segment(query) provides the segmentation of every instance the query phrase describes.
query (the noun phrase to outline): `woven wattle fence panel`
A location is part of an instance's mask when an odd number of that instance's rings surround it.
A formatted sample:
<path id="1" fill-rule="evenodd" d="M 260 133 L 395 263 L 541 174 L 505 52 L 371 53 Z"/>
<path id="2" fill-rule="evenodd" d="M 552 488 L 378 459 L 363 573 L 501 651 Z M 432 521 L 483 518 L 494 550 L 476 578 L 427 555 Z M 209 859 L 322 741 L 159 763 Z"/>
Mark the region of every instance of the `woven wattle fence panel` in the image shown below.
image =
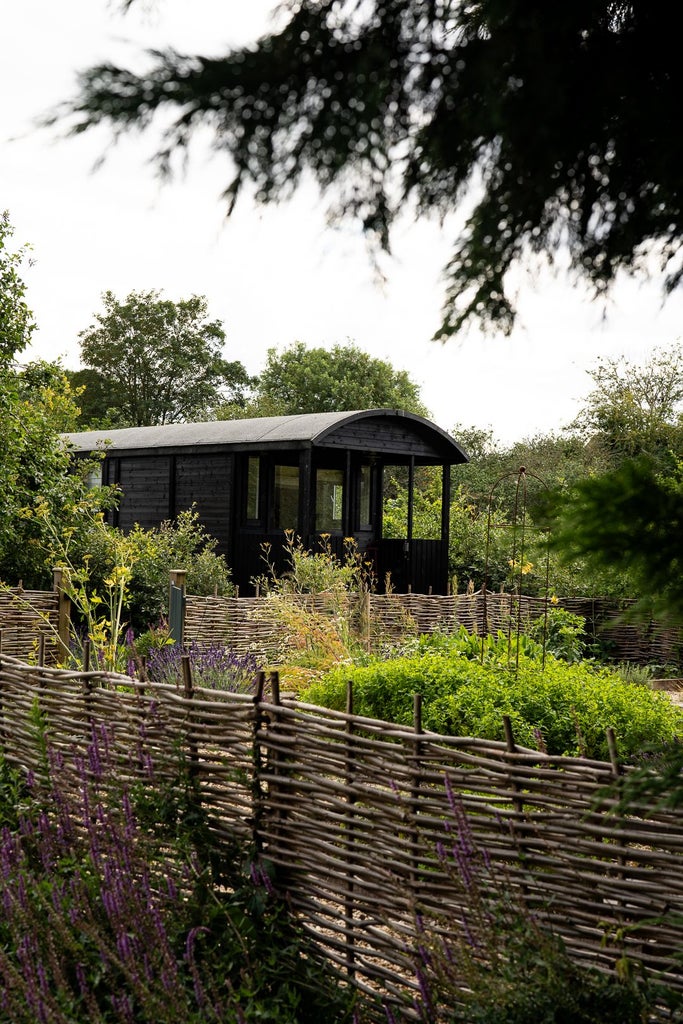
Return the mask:
<path id="1" fill-rule="evenodd" d="M 37 660 L 39 645 L 43 639 L 45 661 L 50 662 L 56 660 L 59 641 L 58 631 L 59 625 L 59 595 L 55 592 L 27 591 L 20 588 L 0 589 L 0 613 L 1 647 L 3 652 L 9 655 L 27 660 Z"/>
<path id="2" fill-rule="evenodd" d="M 674 956 L 683 946 L 683 825 L 679 815 L 632 804 L 627 815 L 618 812 L 616 793 L 606 794 L 618 777 L 615 765 L 583 759 L 555 757 L 493 741 L 441 736 L 306 705 L 267 694 L 262 699 L 198 689 L 189 695 L 175 686 L 137 682 L 126 676 L 37 668 L 0 656 L 0 742 L 8 761 L 40 774 L 45 760 L 36 732 L 36 710 L 40 710 L 44 738 L 64 759 L 61 782 L 73 754 L 83 754 L 95 730 L 105 728 L 117 782 L 143 779 L 150 786 L 178 784 L 180 765 L 193 774 L 201 807 L 217 837 L 231 850 L 235 841 L 260 851 L 276 865 L 278 882 L 313 940 L 344 977 L 365 990 L 377 993 L 408 1021 L 414 984 L 414 951 L 426 932 L 448 936 L 466 920 L 473 873 L 486 863 L 486 878 L 561 935 L 576 960 L 611 970 L 624 955 L 649 971 L 664 974 L 669 985 L 683 992 L 683 973 Z M 463 855 L 471 867 L 469 881 L 462 867 Z"/>
<path id="3" fill-rule="evenodd" d="M 370 649 L 377 651 L 410 635 L 441 631 L 450 632 L 462 626 L 479 634 L 523 630 L 526 623 L 545 614 L 547 603 L 543 598 L 479 592 L 452 596 L 412 594 L 367 595 L 364 603 L 353 595 L 299 595 L 286 598 L 292 608 L 307 609 L 322 615 L 336 615 L 351 609 Z M 287 635 L 291 624 L 283 613 L 283 599 L 199 597 L 187 595 L 185 637 L 188 642 L 212 643 L 220 641 L 240 652 L 252 651 L 267 659 L 274 659 L 287 650 Z M 666 629 L 653 622 L 648 628 L 620 621 L 632 602 L 619 605 L 605 599 L 567 598 L 558 600 L 549 607 L 559 607 L 585 617 L 587 636 L 597 641 L 611 660 L 663 665 L 683 662 L 683 627 Z"/>

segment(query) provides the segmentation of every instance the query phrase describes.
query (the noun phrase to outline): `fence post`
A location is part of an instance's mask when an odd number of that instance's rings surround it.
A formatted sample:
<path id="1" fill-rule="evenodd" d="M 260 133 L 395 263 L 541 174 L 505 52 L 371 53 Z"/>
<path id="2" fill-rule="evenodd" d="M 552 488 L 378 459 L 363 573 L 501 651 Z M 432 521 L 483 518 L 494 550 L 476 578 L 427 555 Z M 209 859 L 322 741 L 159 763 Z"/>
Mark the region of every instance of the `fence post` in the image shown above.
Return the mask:
<path id="1" fill-rule="evenodd" d="M 183 682 L 183 695 L 188 704 L 186 719 L 188 732 L 187 733 L 188 756 L 189 760 L 188 769 L 191 787 L 194 787 L 198 768 L 199 755 L 196 740 L 192 734 L 192 702 L 194 698 L 194 688 L 190 658 L 189 654 L 181 654 L 181 666 Z"/>
<path id="2" fill-rule="evenodd" d="M 356 840 L 354 820 L 355 812 L 354 807 L 356 798 L 353 786 L 355 774 L 354 745 L 354 734 L 355 728 L 352 716 L 354 715 L 353 682 L 348 679 L 346 693 L 346 765 L 345 778 L 348 809 L 347 813 L 345 853 L 348 872 L 345 900 L 346 964 L 348 975 L 352 980 L 355 976 L 354 894 L 354 849 Z"/>
<path id="3" fill-rule="evenodd" d="M 510 715 L 503 715 L 503 724 L 507 750 L 512 754 L 516 753 L 516 748 Z M 515 796 L 513 799 L 513 804 L 517 813 L 523 814 L 523 800 L 519 797 Z M 511 788 L 514 793 L 520 793 L 520 788 L 518 781 L 513 777 L 511 777 Z"/>
<path id="4" fill-rule="evenodd" d="M 253 740 L 253 769 L 252 792 L 252 833 L 254 849 L 257 856 L 261 854 L 263 846 L 261 831 L 261 822 L 265 807 L 265 793 L 263 788 L 262 775 L 264 767 L 264 755 L 261 738 L 261 734 L 264 724 L 263 702 L 266 673 L 260 670 L 256 677 L 257 687 L 253 701 L 254 705 Z"/>
<path id="5" fill-rule="evenodd" d="M 278 792 L 278 782 L 286 775 L 286 769 L 284 763 L 286 756 L 278 746 L 273 747 L 269 743 L 268 752 L 271 780 L 269 787 L 269 795 L 271 799 L 271 808 L 272 828 L 274 835 L 279 836 L 280 832 L 280 825 L 286 816 L 286 812 L 281 803 L 281 796 Z M 274 670 L 269 673 L 269 679 L 272 705 L 276 709 L 281 708 L 280 681 L 279 672 Z M 271 739 L 277 742 L 277 729 L 280 719 L 279 711 L 275 709 L 272 713 L 270 727 Z"/>
<path id="6" fill-rule="evenodd" d="M 58 637 L 58 661 L 66 663 L 68 659 L 71 622 L 71 601 L 64 589 L 64 570 L 60 568 L 53 568 L 53 588 L 58 596 L 58 623 L 57 627 Z"/>
<path id="7" fill-rule="evenodd" d="M 181 646 L 184 642 L 186 595 L 186 570 L 172 570 L 170 574 L 169 597 L 169 633 L 172 640 Z"/>
<path id="8" fill-rule="evenodd" d="M 611 727 L 606 728 L 606 735 L 614 784 L 617 794 L 619 800 L 621 796 L 623 781 L 623 769 L 619 761 L 615 730 Z M 617 849 L 620 851 L 617 859 L 621 869 L 617 874 L 618 879 L 624 877 L 623 869 L 626 864 L 626 859 L 625 855 L 626 849 L 623 842 L 617 842 Z M 620 815 L 616 825 L 617 830 L 624 829 L 624 824 L 623 817 Z"/>
<path id="9" fill-rule="evenodd" d="M 422 709 L 423 699 L 421 693 L 413 693 L 413 729 L 415 737 L 414 744 L 414 765 L 410 796 L 410 814 L 412 819 L 411 842 L 411 879 L 416 888 L 419 878 L 419 863 L 421 858 L 419 838 L 419 829 L 418 820 L 419 810 L 418 803 L 420 794 L 421 776 L 421 763 L 423 748 L 423 743 L 420 738 L 423 734 L 422 719 Z"/>

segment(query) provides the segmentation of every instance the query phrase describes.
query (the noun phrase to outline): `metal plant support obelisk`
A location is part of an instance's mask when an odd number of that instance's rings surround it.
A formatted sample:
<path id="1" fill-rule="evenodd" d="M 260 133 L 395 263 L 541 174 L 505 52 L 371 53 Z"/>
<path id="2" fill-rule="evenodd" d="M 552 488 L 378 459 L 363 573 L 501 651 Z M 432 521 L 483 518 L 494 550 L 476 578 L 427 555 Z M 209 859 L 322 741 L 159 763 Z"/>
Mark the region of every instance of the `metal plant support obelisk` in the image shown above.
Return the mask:
<path id="1" fill-rule="evenodd" d="M 522 630 L 522 588 L 528 532 L 539 529 L 527 521 L 527 483 L 530 478 L 548 491 L 547 485 L 542 479 L 522 466 L 516 474 L 512 472 L 501 475 L 494 483 L 489 494 L 486 540 L 484 578 L 482 589 L 483 615 L 483 626 L 485 634 L 489 632 L 487 593 L 492 531 L 497 528 L 511 531 L 512 541 L 510 563 L 512 570 L 512 588 L 509 594 L 509 614 L 507 618 L 508 667 L 511 668 L 512 641 L 513 632 L 516 638 L 515 649 L 515 672 L 519 665 L 519 640 Z M 509 521 L 494 521 L 494 503 L 497 489 L 505 481 L 516 477 L 515 494 Z M 543 668 L 545 663 L 548 615 L 549 567 L 549 551 L 546 543 L 543 621 Z M 482 661 L 484 656 L 484 645 L 482 641 Z"/>

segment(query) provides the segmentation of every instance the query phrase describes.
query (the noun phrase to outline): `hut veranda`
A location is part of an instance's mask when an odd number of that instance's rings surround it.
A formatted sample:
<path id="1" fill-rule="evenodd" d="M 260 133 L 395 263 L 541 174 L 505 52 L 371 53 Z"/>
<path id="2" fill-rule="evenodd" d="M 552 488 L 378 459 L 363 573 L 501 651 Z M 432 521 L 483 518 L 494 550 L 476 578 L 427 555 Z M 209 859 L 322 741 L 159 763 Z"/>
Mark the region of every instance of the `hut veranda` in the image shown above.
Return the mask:
<path id="1" fill-rule="evenodd" d="M 314 550 L 325 533 L 334 552 L 341 555 L 344 539 L 350 537 L 373 565 L 380 589 L 388 577 L 395 591 L 446 594 L 448 585 L 450 466 L 468 461 L 465 452 L 447 432 L 425 418 L 398 410 L 377 409 L 89 431 L 64 435 L 76 457 L 87 457 L 92 451 L 103 451 L 101 483 L 118 485 L 122 493 L 119 508 L 108 516 L 112 524 L 127 532 L 137 523 L 144 528 L 155 527 L 194 505 L 205 528 L 218 542 L 217 550 L 226 557 L 241 593 L 248 594 L 252 579 L 264 572 L 263 545 L 269 543 L 275 564 L 284 553 L 285 530 L 292 530 L 305 547 Z M 414 537 L 413 512 L 415 469 L 423 466 L 442 467 L 441 534 L 437 540 Z M 408 511 L 404 537 L 384 538 L 382 518 L 385 475 L 393 467 L 400 467 L 408 487 Z"/>

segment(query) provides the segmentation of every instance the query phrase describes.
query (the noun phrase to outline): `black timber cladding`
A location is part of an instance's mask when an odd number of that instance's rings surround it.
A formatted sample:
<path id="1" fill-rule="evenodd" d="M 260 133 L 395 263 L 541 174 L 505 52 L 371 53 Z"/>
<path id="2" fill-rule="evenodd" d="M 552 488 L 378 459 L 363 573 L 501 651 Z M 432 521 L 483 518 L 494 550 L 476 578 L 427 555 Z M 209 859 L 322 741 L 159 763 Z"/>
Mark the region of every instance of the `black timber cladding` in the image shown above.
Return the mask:
<path id="1" fill-rule="evenodd" d="M 395 422 L 373 418 L 367 419 L 342 426 L 318 441 L 320 446 L 341 448 L 387 455 L 392 454 L 402 457 L 414 456 L 418 460 L 440 461 L 440 452 L 431 437 L 421 435 L 416 431 L 414 423 Z"/>
<path id="2" fill-rule="evenodd" d="M 122 490 L 118 511 L 111 515 L 111 522 L 128 532 L 136 524 L 150 529 L 194 506 L 202 525 L 218 543 L 218 551 L 227 557 L 235 580 L 243 589 L 263 570 L 262 545 L 267 542 L 275 553 L 282 550 L 284 521 L 280 522 L 276 493 L 281 497 L 292 484 L 277 484 L 279 467 L 298 467 L 297 526 L 304 544 L 313 548 L 321 540 L 316 528 L 319 503 L 330 501 L 329 487 L 341 488 L 342 518 L 332 529 L 331 542 L 339 547 L 344 536 L 351 536 L 400 586 L 419 585 L 443 594 L 447 585 L 448 517 L 442 512 L 442 538 L 438 541 L 413 540 L 409 524 L 410 544 L 382 538 L 382 478 L 384 466 L 408 465 L 410 481 L 415 465 L 441 466 L 447 476 L 447 466 L 467 461 L 467 456 L 451 436 L 424 418 L 394 410 L 364 410 L 360 411 L 92 431 L 64 436 L 76 458 L 100 449 L 105 453 L 102 482 L 118 484 Z M 253 460 L 257 455 L 259 506 L 257 516 L 246 517 L 246 473 Z M 318 484 L 318 473 L 340 472 L 339 483 Z M 361 519 L 361 475 L 364 483 L 369 519 Z"/>

